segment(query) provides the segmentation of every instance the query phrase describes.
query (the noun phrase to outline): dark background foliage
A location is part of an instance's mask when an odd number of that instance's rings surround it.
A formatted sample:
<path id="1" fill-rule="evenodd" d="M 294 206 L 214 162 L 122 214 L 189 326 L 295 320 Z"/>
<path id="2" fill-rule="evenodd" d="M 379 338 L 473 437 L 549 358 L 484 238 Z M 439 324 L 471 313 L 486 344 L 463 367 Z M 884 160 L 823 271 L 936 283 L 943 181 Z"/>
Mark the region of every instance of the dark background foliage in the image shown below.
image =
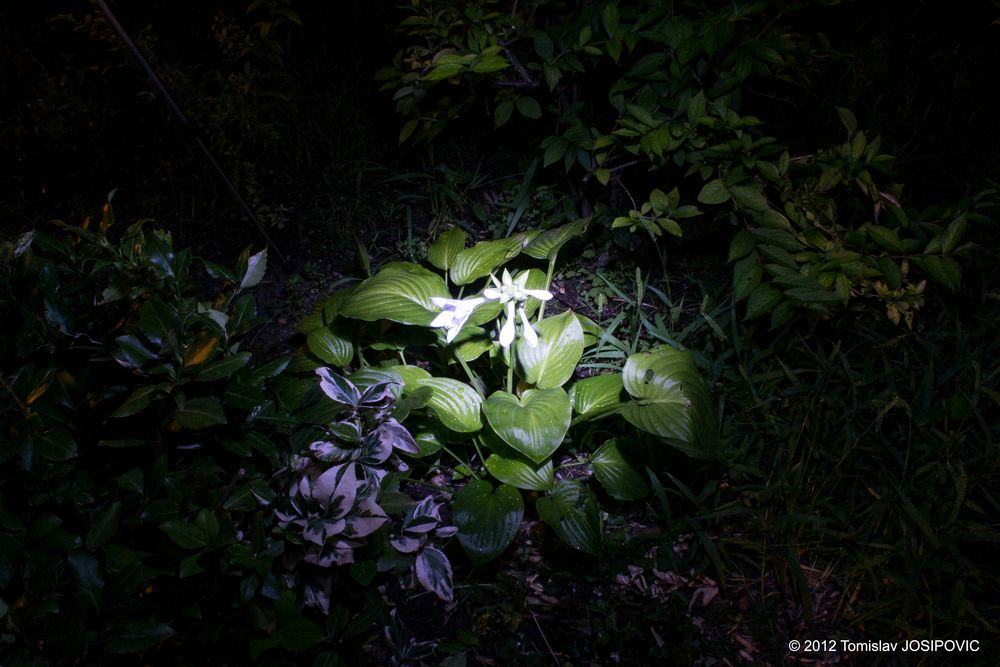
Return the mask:
<path id="1" fill-rule="evenodd" d="M 48 657 L 147 651 L 148 661 L 197 662 L 231 644 L 230 665 L 304 647 L 319 664 L 338 664 L 330 651 L 360 651 L 373 664 L 388 661 L 382 637 L 432 641 L 445 653 L 534 665 L 550 641 L 568 659 L 622 655 L 635 661 L 739 656 L 732 634 L 745 633 L 759 662 L 781 663 L 787 639 L 831 633 L 854 638 L 996 637 L 998 409 L 997 270 L 996 196 L 982 198 L 984 217 L 968 227 L 960 290 L 933 285 L 912 329 L 885 321 L 881 303 L 813 314 L 777 328 L 746 321 L 733 297 L 728 253 L 734 226 L 724 217 L 653 244 L 603 230 L 557 279 L 562 305 L 586 312 L 626 342 L 664 343 L 693 350 L 716 395 L 730 460 L 721 467 L 660 453 L 656 493 L 637 511 L 608 503 L 615 532 L 603 561 L 585 561 L 532 524 L 502 564 L 456 571 L 473 583 L 454 615 L 387 584 L 382 597 L 396 601 L 405 627 L 372 600 L 380 598 L 341 571 L 344 605 L 322 620 L 276 592 L 272 553 L 240 551 L 236 532 L 259 527 L 252 491 L 272 485 L 288 439 L 301 448 L 314 424 L 297 431 L 250 423 L 253 400 L 281 395 L 258 365 L 298 344 L 294 326 L 341 275 L 361 275 L 381 259 L 420 259 L 432 232 L 457 224 L 484 236 L 501 234 L 533 155 L 552 128 L 517 117 L 502 135 L 482 98 L 428 146 L 397 142 L 404 119 L 375 76 L 407 42 L 397 28 L 407 12 L 393 3 L 356 0 L 114 2 L 111 6 L 290 263 L 272 263 L 256 294 L 262 314 L 233 295 L 251 253 L 232 270 L 194 260 L 180 249 L 229 266 L 243 248 L 264 243 L 91 2 L 57 0 L 0 6 L 0 242 L 37 228 L 40 264 L 8 270 L 0 299 L 4 314 L 3 379 L 20 402 L 62 370 L 75 380 L 44 396 L 38 464 L 24 466 L 22 449 L 4 449 L 2 553 L 27 545 L 4 603 L 18 609 L 31 654 L 62 627 L 45 604 L 22 612 L 24 600 L 60 600 L 79 633 L 50 642 Z M 844 140 L 835 107 L 850 108 L 869 138 L 880 135 L 912 208 L 964 202 L 1000 181 L 1000 12 L 996 2 L 793 2 L 773 19 L 805 37 L 810 58 L 787 72 L 746 85 L 741 113 L 766 119 L 766 129 L 799 155 Z M 208 307 L 231 313 L 240 350 L 207 345 L 213 364 L 238 357 L 247 367 L 204 383 L 177 357 L 185 392 L 158 395 L 147 417 L 117 422 L 109 416 L 133 390 L 157 382 L 156 360 L 128 346 L 167 336 L 142 320 L 162 302 L 187 319 L 176 335 L 192 350 L 208 343 Z M 588 207 L 595 183 L 540 168 L 522 227 L 545 224 L 567 206 Z M 672 568 L 692 577 L 660 598 L 596 593 L 622 571 L 637 573 L 650 578 Z M 705 632 L 686 624 L 706 576 L 724 588 Z M 189 432 L 174 422 L 192 396 L 228 416 Z M 13 403 L 2 411 L 5 440 L 30 431 Z M 99 232 L 102 206 L 113 189 L 118 224 Z M 629 175 L 639 190 L 662 186 L 653 172 Z M 540 623 L 532 610 L 547 596 L 561 600 Z M 97 446 L 138 437 L 154 442 L 153 448 Z M 645 620 L 676 633 L 651 642 Z M 94 295 L 136 287 L 114 304 Z M 180 540 L 159 525 L 176 521 Z M 71 456 L 64 433 L 79 445 Z"/>

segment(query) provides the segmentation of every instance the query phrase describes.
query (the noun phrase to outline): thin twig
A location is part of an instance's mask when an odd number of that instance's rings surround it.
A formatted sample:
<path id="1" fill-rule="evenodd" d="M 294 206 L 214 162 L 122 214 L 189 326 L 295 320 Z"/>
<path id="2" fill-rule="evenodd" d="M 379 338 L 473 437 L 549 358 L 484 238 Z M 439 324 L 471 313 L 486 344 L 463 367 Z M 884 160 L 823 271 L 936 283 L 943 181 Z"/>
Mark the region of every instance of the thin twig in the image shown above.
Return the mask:
<path id="1" fill-rule="evenodd" d="M 531 613 L 534 622 L 546 646 L 556 665 L 560 665 L 560 661 L 549 643 L 545 634 L 537 619 L 537 615 L 532 611 Z"/>
<path id="2" fill-rule="evenodd" d="M 145 57 L 117 19 L 104 0 L 95 0 L 110 25 L 130 52 L 136 62 L 144 71 L 156 90 L 199 150 L 203 158 L 216 173 L 226 188 L 236 200 L 243 212 L 254 224 L 265 241 L 283 265 L 287 265 L 287 260 L 247 202 L 197 133 L 195 129 Z"/>

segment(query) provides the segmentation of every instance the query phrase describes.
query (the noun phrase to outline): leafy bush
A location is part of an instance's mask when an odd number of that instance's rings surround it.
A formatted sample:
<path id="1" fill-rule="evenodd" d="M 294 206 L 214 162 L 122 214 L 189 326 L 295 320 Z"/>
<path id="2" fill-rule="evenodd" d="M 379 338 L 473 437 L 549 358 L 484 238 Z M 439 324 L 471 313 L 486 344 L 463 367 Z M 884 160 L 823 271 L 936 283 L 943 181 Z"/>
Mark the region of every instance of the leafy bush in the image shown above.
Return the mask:
<path id="1" fill-rule="evenodd" d="M 644 444 L 667 443 L 697 457 L 715 456 L 715 425 L 710 394 L 687 353 L 665 347 L 630 355 L 621 372 L 583 378 L 574 376 L 586 348 L 597 343 L 604 333 L 593 321 L 569 311 L 544 318 L 544 302 L 553 296 L 548 290 L 560 248 L 585 231 L 586 219 L 544 232 L 532 232 L 465 247 L 468 234 L 456 228 L 445 232 L 428 250 L 429 261 L 445 276 L 412 263 L 393 262 L 362 283 L 335 291 L 299 328 L 308 337 L 289 369 L 308 370 L 326 363 L 344 367 L 360 364 L 360 373 L 379 372 L 401 384 L 418 449 L 414 454 L 426 458 L 443 452 L 455 460 L 457 475 L 474 477 L 455 497 L 453 508 L 459 541 L 475 563 L 495 559 L 515 538 L 525 505 L 518 489 L 548 493 L 535 502 L 539 516 L 571 547 L 597 555 L 601 548 L 601 521 L 597 498 L 579 473 L 585 471 L 596 478 L 612 498 L 635 501 L 647 493 Z M 548 275 L 535 268 L 513 269 L 517 256 L 548 261 Z M 622 431 L 609 423 L 616 417 L 638 429 L 632 438 L 600 437 Z M 454 299 L 449 282 L 463 295 L 475 288 L 478 295 Z M 496 489 L 483 477 L 488 474 L 501 484 Z M 498 338 L 493 340 L 489 326 L 496 321 Z M 502 268 L 502 280 L 493 275 Z"/>
<path id="2" fill-rule="evenodd" d="M 734 299 L 744 303 L 747 321 L 769 316 L 774 330 L 805 309 L 825 316 L 859 298 L 880 303 L 891 320 L 909 325 L 923 302 L 927 278 L 952 291 L 959 287 L 967 205 L 915 216 L 903 212 L 902 186 L 890 181 L 892 157 L 881 152 L 881 140 L 868 138 L 849 109 L 837 109 L 847 130 L 846 142 L 801 155 L 768 133 L 767 121 L 741 111 L 751 82 L 804 75 L 811 57 L 804 37 L 782 27 L 780 20 L 806 8 L 809 3 L 658 3 L 609 0 L 581 5 L 551 1 L 517 5 L 509 14 L 490 0 L 472 3 L 432 0 L 411 3 L 401 27 L 409 43 L 379 75 L 393 92 L 398 112 L 408 118 L 399 140 L 432 141 L 455 118 L 481 105 L 490 110 L 498 130 L 507 127 L 515 116 L 544 124 L 536 154 L 544 166 L 561 167 L 571 193 L 587 192 L 598 203 L 595 218 L 658 240 L 664 232 L 681 237 L 686 227 L 736 226 L 729 257 L 734 263 Z"/>

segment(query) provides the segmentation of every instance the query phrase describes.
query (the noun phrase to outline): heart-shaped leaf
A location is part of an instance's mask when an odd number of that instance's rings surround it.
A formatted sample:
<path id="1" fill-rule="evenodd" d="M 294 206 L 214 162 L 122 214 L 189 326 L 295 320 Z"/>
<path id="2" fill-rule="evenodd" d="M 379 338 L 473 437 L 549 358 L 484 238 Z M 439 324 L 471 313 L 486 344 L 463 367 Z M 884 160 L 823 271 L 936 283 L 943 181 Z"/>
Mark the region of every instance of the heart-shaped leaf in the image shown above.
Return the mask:
<path id="1" fill-rule="evenodd" d="M 519 239 L 515 237 L 505 239 L 480 242 L 473 246 L 460 251 L 455 257 L 451 265 L 450 278 L 455 285 L 463 285 L 488 275 L 509 259 L 517 255 L 520 251 L 521 244 Z"/>
<path id="2" fill-rule="evenodd" d="M 581 324 L 572 311 L 567 310 L 559 315 L 543 319 L 537 326 L 538 340 L 536 346 L 531 347 L 523 337 L 517 344 L 517 359 L 524 380 L 540 389 L 549 389 L 561 386 L 570 379 L 583 354 L 583 332 Z"/>
<path id="3" fill-rule="evenodd" d="M 586 230 L 591 218 L 586 218 L 542 232 L 523 248 L 523 252 L 534 259 L 550 259 L 556 255 L 565 243 L 581 235 Z"/>
<path id="4" fill-rule="evenodd" d="M 465 247 L 465 243 L 468 235 L 462 229 L 454 228 L 446 231 L 428 248 L 428 261 L 437 268 L 444 270 L 449 270 L 455 258 Z"/>
<path id="5" fill-rule="evenodd" d="M 711 394 L 696 368 L 691 354 L 668 347 L 662 347 L 650 352 L 635 354 L 628 359 L 622 373 L 625 390 L 635 399 L 623 405 L 622 414 L 630 423 L 643 430 L 663 438 L 672 445 L 692 456 L 707 456 L 716 443 L 714 412 Z"/>
<path id="6" fill-rule="evenodd" d="M 535 463 L 504 443 L 490 428 L 485 428 L 482 435 L 485 445 L 493 452 L 485 461 L 486 468 L 495 478 L 504 483 L 520 489 L 540 491 L 551 489 L 554 479 L 554 467 L 551 459 L 547 459 L 541 463 Z"/>
<path id="7" fill-rule="evenodd" d="M 414 264 L 403 262 L 396 262 L 388 265 L 375 275 L 359 284 L 340 308 L 340 314 L 347 317 L 369 321 L 385 319 L 407 324 L 428 326 L 441 310 L 430 300 L 434 297 L 445 298 L 451 297 L 441 276 Z"/>
<path id="8" fill-rule="evenodd" d="M 306 342 L 309 350 L 311 352 L 324 362 L 340 367 L 348 365 L 353 357 L 354 349 L 352 341 L 334 331 L 329 327 L 323 326 L 314 329 L 308 334 Z"/>
<path id="9" fill-rule="evenodd" d="M 527 390 L 520 399 L 515 395 L 502 391 L 495 392 L 481 405 L 491 427 L 504 442 L 536 463 L 542 463 L 559 447 L 568 430 L 572 415 L 572 409 L 568 395 L 560 388 Z"/>
<path id="10" fill-rule="evenodd" d="M 591 465 L 594 475 L 612 497 L 623 501 L 637 500 L 646 496 L 648 489 L 644 478 L 624 457 L 616 439 L 611 439 L 599 448 L 591 458 Z"/>
<path id="11" fill-rule="evenodd" d="M 594 376 L 577 381 L 569 391 L 569 396 L 573 402 L 575 411 L 581 415 L 586 415 L 621 403 L 623 396 L 623 381 L 620 373 L 610 373 Z"/>
<path id="12" fill-rule="evenodd" d="M 598 556 L 601 550 L 601 520 L 598 506 L 595 496 L 588 489 L 577 482 L 560 480 L 547 496 L 536 500 L 536 508 L 543 521 L 551 527 L 562 540 L 573 548 Z"/>
<path id="13" fill-rule="evenodd" d="M 460 544 L 475 564 L 482 564 L 495 558 L 513 542 L 523 517 L 524 506 L 519 491 L 503 484 L 494 491 L 489 481 L 477 480 L 468 483 L 455 497 L 452 508 L 454 524 L 459 528 L 457 536 Z"/>
<path id="14" fill-rule="evenodd" d="M 475 432 L 482 428 L 481 412 L 482 398 L 470 385 L 453 379 L 429 377 L 415 380 L 411 384 L 417 389 L 427 387 L 433 390 L 426 404 L 435 414 L 443 425 L 451 430 L 464 433 Z"/>

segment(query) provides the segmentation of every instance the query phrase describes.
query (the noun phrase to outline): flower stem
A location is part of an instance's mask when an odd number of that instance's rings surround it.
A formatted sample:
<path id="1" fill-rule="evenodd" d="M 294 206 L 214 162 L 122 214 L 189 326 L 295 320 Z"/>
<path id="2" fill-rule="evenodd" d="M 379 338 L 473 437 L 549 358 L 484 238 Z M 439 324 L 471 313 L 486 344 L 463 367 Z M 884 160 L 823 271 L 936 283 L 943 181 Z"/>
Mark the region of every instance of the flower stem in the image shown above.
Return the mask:
<path id="1" fill-rule="evenodd" d="M 442 450 L 444 451 L 457 461 L 462 466 L 476 479 L 479 480 L 480 478 L 478 474 L 474 471 L 469 463 L 465 461 L 452 451 L 446 446 L 442 444 Z"/>
<path id="2" fill-rule="evenodd" d="M 512 347 L 507 347 L 505 350 L 505 360 L 508 365 L 506 383 L 506 389 L 508 393 L 513 393 L 513 351 Z"/>
<path id="3" fill-rule="evenodd" d="M 472 372 L 466 361 L 462 358 L 456 350 L 455 353 L 455 357 L 464 370 L 468 377 L 472 386 L 482 398 L 486 398 L 480 381 Z"/>
<path id="4" fill-rule="evenodd" d="M 549 260 L 548 268 L 546 277 L 545 290 L 550 291 L 553 276 L 557 257 L 557 253 L 554 253 Z M 541 301 L 537 315 L 536 324 L 540 322 L 543 319 L 546 301 Z"/>

